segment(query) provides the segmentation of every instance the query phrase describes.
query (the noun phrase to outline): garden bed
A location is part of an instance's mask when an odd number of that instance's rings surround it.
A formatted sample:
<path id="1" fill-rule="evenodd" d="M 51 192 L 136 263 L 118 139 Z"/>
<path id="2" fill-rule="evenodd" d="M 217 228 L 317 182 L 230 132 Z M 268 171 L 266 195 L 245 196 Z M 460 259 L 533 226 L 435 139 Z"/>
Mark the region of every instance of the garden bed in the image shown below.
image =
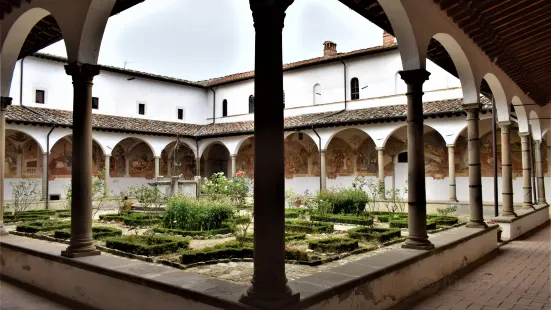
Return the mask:
<path id="1" fill-rule="evenodd" d="M 427 216 L 427 219 L 432 222 L 436 223 L 437 226 L 452 226 L 458 223 L 459 221 L 460 220 L 456 217 L 450 216 Z"/>
<path id="2" fill-rule="evenodd" d="M 349 238 L 326 238 L 324 239 L 317 239 L 308 241 L 308 248 L 315 251 L 319 252 L 330 253 L 337 253 L 350 252 L 357 249 L 359 245 L 358 244 L 358 240 L 353 239 Z"/>
<path id="3" fill-rule="evenodd" d="M 368 216 L 342 215 L 325 214 L 323 215 L 312 215 L 310 218 L 312 221 L 327 222 L 347 224 L 360 225 L 373 225 L 373 218 Z"/>
<path id="4" fill-rule="evenodd" d="M 405 219 L 395 219 L 390 221 L 389 223 L 389 227 L 392 228 L 408 228 L 408 220 L 407 218 Z M 436 223 L 431 220 L 428 220 L 426 226 L 427 230 L 431 230 L 436 229 Z"/>
<path id="5" fill-rule="evenodd" d="M 184 238 L 169 236 L 156 235 L 152 236 L 146 236 L 138 235 L 140 236 L 128 235 L 129 236 L 111 237 L 105 240 L 106 244 L 106 247 L 134 254 L 148 256 L 156 256 L 164 254 L 174 253 L 181 249 L 187 249 L 189 246 L 189 240 Z"/>
<path id="6" fill-rule="evenodd" d="M 383 214 L 381 214 L 377 215 L 377 220 L 380 222 L 387 223 L 391 220 L 395 220 L 406 219 L 407 221 L 408 215 L 407 213 L 395 213 L 393 214 L 387 213 Z"/>
<path id="7" fill-rule="evenodd" d="M 304 218 L 308 210 L 309 209 L 301 208 L 286 208 L 285 211 L 285 218 L 287 219 L 291 219 Z"/>
<path id="8" fill-rule="evenodd" d="M 368 241 L 377 241 L 382 243 L 401 237 L 401 229 L 385 228 L 377 228 L 361 227 L 348 230 L 349 237 L 356 239 L 360 239 Z"/>
<path id="9" fill-rule="evenodd" d="M 285 221 L 285 232 L 294 232 L 314 234 L 317 233 L 332 233 L 334 230 L 334 225 L 330 223 L 321 222 L 299 221 Z"/>
<path id="10" fill-rule="evenodd" d="M 34 210 L 19 212 L 16 218 L 13 212 L 6 212 L 4 215 L 4 222 L 7 223 L 21 222 L 36 221 L 46 220 L 55 215 L 56 212 L 54 210 L 46 209 L 39 210 Z"/>
<path id="11" fill-rule="evenodd" d="M 136 227 L 145 226 L 149 226 L 160 223 L 162 219 L 158 215 L 154 215 L 152 216 L 148 214 L 140 213 L 133 213 L 123 216 L 123 223 L 126 225 Z"/>
<path id="12" fill-rule="evenodd" d="M 99 215 L 99 220 L 104 221 L 123 222 L 124 218 L 124 216 L 119 214 L 101 214 L 103 215 Z"/>
<path id="13" fill-rule="evenodd" d="M 306 234 L 304 233 L 292 233 L 286 232 L 285 235 L 285 241 L 305 240 L 306 238 Z M 236 240 L 251 243 L 254 241 L 254 235 L 252 234 L 248 234 L 245 236 L 236 236 Z"/>
<path id="14" fill-rule="evenodd" d="M 122 230 L 117 228 L 101 226 L 95 226 L 97 227 L 92 227 L 92 235 L 93 239 L 99 239 L 107 237 L 112 237 L 121 236 L 122 234 Z M 54 231 L 54 238 L 63 239 L 69 239 L 71 235 L 70 230 L 71 229 L 64 229 L 62 230 L 58 230 Z"/>
<path id="15" fill-rule="evenodd" d="M 42 221 L 36 221 L 34 222 L 24 223 L 16 226 L 16 231 L 21 232 L 31 233 L 35 233 L 45 231 L 49 231 L 67 228 L 70 228 L 71 224 L 69 221 L 62 222 Z"/>
<path id="16" fill-rule="evenodd" d="M 230 234 L 234 232 L 234 228 L 228 225 L 226 225 L 218 229 L 198 231 L 190 231 L 177 229 L 163 228 L 154 228 L 153 231 L 158 233 L 178 235 L 193 237 L 201 236 L 203 237 L 207 236 L 222 235 Z"/>

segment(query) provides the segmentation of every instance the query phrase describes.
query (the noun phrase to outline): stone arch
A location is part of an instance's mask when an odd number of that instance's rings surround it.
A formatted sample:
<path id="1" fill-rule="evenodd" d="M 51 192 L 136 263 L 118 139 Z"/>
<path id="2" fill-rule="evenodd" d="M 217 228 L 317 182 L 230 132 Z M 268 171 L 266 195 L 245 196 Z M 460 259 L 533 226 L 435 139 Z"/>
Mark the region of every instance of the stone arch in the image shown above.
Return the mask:
<path id="1" fill-rule="evenodd" d="M 48 179 L 52 180 L 56 178 L 71 178 L 72 172 L 72 135 L 70 134 L 61 137 L 54 142 L 51 147 L 48 165 L 49 171 Z M 93 175 L 97 175 L 100 171 L 104 169 L 105 164 L 104 155 L 105 153 L 103 148 L 94 138 L 92 141 L 92 171 Z"/>
<path id="2" fill-rule="evenodd" d="M 230 151 L 231 155 L 237 155 L 239 150 L 240 150 L 241 145 L 247 140 L 251 138 L 255 139 L 254 138 L 254 135 L 246 135 L 248 136 L 243 136 L 242 139 L 240 139 L 236 145 L 234 150 L 233 153 L 231 152 Z"/>
<path id="3" fill-rule="evenodd" d="M 240 141 L 236 148 L 236 171 L 244 171 L 249 178 L 254 179 L 254 136 L 251 135 L 244 139 Z"/>
<path id="4" fill-rule="evenodd" d="M 518 96 L 513 96 L 511 103 L 513 107 L 516 114 L 518 126 L 519 128 L 519 132 L 529 132 L 529 123 L 528 116 L 526 112 L 525 108 L 521 100 Z"/>
<path id="5" fill-rule="evenodd" d="M 324 144 L 322 139 L 322 143 L 323 147 L 322 150 L 326 150 L 331 142 L 335 136 L 344 131 L 346 131 L 352 129 L 358 130 L 361 131 L 372 139 L 371 135 L 364 130 L 358 127 L 350 126 L 352 127 L 342 127 L 336 128 L 336 130 L 330 134 L 328 138 L 326 140 Z"/>
<path id="6" fill-rule="evenodd" d="M 303 132 L 293 132 L 286 136 L 284 141 L 285 167 L 285 178 L 290 179 L 295 177 L 316 176 L 320 176 L 319 161 L 319 153 L 317 144 L 311 136 Z"/>
<path id="7" fill-rule="evenodd" d="M 174 144 L 179 141 L 180 144 L 184 145 L 188 148 L 195 154 L 195 146 L 190 144 L 190 143 L 183 139 L 175 139 L 161 146 L 160 151 L 161 149 L 161 153 L 165 150 L 170 146 Z M 156 154 L 159 152 L 155 152 L 152 146 L 152 150 L 155 154 L 155 156 L 161 156 Z"/>
<path id="8" fill-rule="evenodd" d="M 42 158 L 43 151 L 42 147 L 34 137 L 21 130 L 13 129 L 6 129 L 5 140 L 5 164 L 4 177 L 8 178 L 25 176 L 31 178 L 37 178 L 42 175 L 43 157 Z"/>
<path id="9" fill-rule="evenodd" d="M 230 147 L 222 140 L 212 140 L 202 145 L 200 143 L 199 152 L 199 156 L 202 157 L 207 149 L 212 145 L 215 144 L 220 144 L 224 146 L 228 151 L 231 155 Z"/>
<path id="10" fill-rule="evenodd" d="M 364 131 L 358 128 L 344 128 L 334 133 L 328 142 L 326 150 L 326 174 L 329 179 L 333 179 L 340 176 L 371 175 L 375 175 L 377 171 L 377 153 L 375 143 L 371 136 Z"/>
<path id="11" fill-rule="evenodd" d="M 464 103 L 470 103 L 477 102 L 479 97 L 478 93 L 478 88 L 476 83 L 471 65 L 467 56 L 454 37 L 446 33 L 437 33 L 432 36 L 432 38 L 440 43 L 451 57 L 459 77 L 461 83 L 463 94 Z M 430 41 L 425 45 L 428 47 Z"/>
<path id="12" fill-rule="evenodd" d="M 531 110 L 529 116 L 529 123 L 531 127 L 532 135 L 533 139 L 536 140 L 540 140 L 542 139 L 544 135 L 541 128 L 541 124 L 539 118 L 537 114 L 534 110 Z"/>
<path id="13" fill-rule="evenodd" d="M 509 112 L 509 106 L 507 97 L 504 89 L 501 83 L 497 77 L 492 73 L 486 73 L 483 78 L 489 86 L 493 95 L 497 112 L 497 121 L 510 121 Z M 477 84 L 481 85 L 482 81 Z"/>
<path id="14" fill-rule="evenodd" d="M 194 150 L 188 144 L 181 140 L 175 140 L 166 145 L 161 152 L 160 157 L 160 175 L 171 176 L 182 175 L 184 179 L 191 180 L 197 175 L 196 167 L 195 154 Z"/>
<path id="15" fill-rule="evenodd" d="M 225 144 L 220 141 L 212 141 L 207 144 L 204 148 L 201 157 L 201 176 L 210 177 L 213 173 L 223 172 L 225 176 L 230 176 L 231 172 L 231 157 L 230 152 L 228 148 Z"/>
<path id="16" fill-rule="evenodd" d="M 135 137 L 128 137 L 119 141 L 112 150 L 112 155 L 110 158 L 110 175 L 113 177 L 140 177 L 148 179 L 154 178 L 154 154 L 153 149 L 146 140 Z"/>

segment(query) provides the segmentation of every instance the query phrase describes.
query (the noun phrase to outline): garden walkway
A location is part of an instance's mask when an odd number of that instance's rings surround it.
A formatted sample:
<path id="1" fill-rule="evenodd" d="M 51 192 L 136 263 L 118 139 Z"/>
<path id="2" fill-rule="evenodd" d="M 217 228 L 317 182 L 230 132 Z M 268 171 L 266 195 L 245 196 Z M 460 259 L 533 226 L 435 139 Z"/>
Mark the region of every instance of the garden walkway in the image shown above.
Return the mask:
<path id="1" fill-rule="evenodd" d="M 400 304 L 394 310 L 400 309 L 423 310 L 445 310 L 466 309 L 470 310 L 511 309 L 551 309 L 551 287 L 550 283 L 551 247 L 551 227 L 549 224 L 528 237 L 510 242 L 499 249 L 497 255 L 480 265 L 463 274 L 443 280 L 437 287 L 426 289 L 416 301 L 411 301 Z"/>

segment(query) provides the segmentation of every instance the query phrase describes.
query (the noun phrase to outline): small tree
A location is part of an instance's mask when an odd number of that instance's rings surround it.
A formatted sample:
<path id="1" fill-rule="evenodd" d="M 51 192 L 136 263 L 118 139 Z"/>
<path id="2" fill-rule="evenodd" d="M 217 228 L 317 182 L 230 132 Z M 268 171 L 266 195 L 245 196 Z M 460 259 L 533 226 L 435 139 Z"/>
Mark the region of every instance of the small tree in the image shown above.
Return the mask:
<path id="1" fill-rule="evenodd" d="M 134 186 L 129 188 L 129 194 L 137 199 L 140 204 L 143 210 L 146 214 L 149 220 L 150 224 L 156 216 L 158 212 L 160 205 L 164 205 L 168 202 L 168 197 L 159 191 L 157 186 L 142 185 L 140 186 Z M 140 228 L 140 224 L 135 226 L 136 232 Z M 154 233 L 152 229 L 151 237 L 153 237 Z"/>
<path id="2" fill-rule="evenodd" d="M 445 208 L 438 208 L 436 209 L 437 213 L 441 216 L 448 216 L 449 214 L 454 212 L 457 211 L 457 206 L 452 204 L 452 205 L 449 206 Z"/>
<path id="3" fill-rule="evenodd" d="M 254 220 L 254 212 L 243 216 L 239 215 L 239 211 L 234 217 L 235 218 L 236 234 L 236 239 L 238 242 L 240 247 L 242 247 L 246 240 L 247 233 L 249 228 L 252 224 Z"/>
<path id="4" fill-rule="evenodd" d="M 41 192 L 38 187 L 38 182 L 25 177 L 21 180 L 16 182 L 10 182 L 12 189 L 12 198 L 13 202 L 11 206 L 13 210 L 14 218 L 17 219 L 21 212 L 23 212 L 27 210 L 29 206 L 35 202 L 40 198 Z"/>

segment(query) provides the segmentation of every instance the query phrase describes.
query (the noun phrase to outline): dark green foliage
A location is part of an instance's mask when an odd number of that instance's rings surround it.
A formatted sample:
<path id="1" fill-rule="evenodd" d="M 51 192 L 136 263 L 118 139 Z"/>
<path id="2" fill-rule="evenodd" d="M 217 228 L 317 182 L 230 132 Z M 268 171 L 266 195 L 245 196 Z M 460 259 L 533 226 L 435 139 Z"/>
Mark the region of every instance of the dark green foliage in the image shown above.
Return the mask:
<path id="1" fill-rule="evenodd" d="M 235 258 L 253 258 L 253 249 L 252 244 L 246 243 L 241 246 L 237 241 L 231 241 L 226 243 L 221 244 L 211 247 L 198 250 L 187 250 L 182 252 L 181 260 L 182 264 L 190 264 L 200 262 L 222 259 Z"/>
<path id="2" fill-rule="evenodd" d="M 218 229 L 198 231 L 187 231 L 178 229 L 160 228 L 154 228 L 153 231 L 159 233 L 171 234 L 175 234 L 185 236 L 210 236 L 222 234 L 228 234 L 233 233 L 235 229 L 230 225 L 224 225 Z"/>
<path id="3" fill-rule="evenodd" d="M 31 222 L 22 224 L 16 226 L 16 231 L 21 232 L 32 233 L 36 233 L 42 231 L 50 231 L 60 229 L 69 228 L 71 224 L 69 221 L 63 222 L 41 221 L 37 221 L 35 222 Z"/>
<path id="4" fill-rule="evenodd" d="M 408 228 L 408 220 L 407 218 L 405 219 L 399 219 L 391 220 L 389 223 L 389 227 L 392 228 Z M 427 230 L 436 229 L 436 223 L 431 220 L 428 220 L 427 223 Z"/>
<path id="5" fill-rule="evenodd" d="M 361 239 L 369 241 L 373 241 L 384 242 L 397 238 L 401 237 L 401 233 L 400 229 L 373 228 L 365 227 L 360 227 L 348 230 L 349 237 L 356 239 Z"/>
<path id="6" fill-rule="evenodd" d="M 317 193 L 317 198 L 318 203 L 321 201 L 329 204 L 332 208 L 332 214 L 351 214 L 360 215 L 365 209 L 366 205 L 369 201 L 368 195 L 362 190 L 358 189 L 341 189 L 337 190 L 323 190 Z"/>
<path id="7" fill-rule="evenodd" d="M 146 213 L 130 213 L 130 214 L 123 216 L 123 222 L 125 225 L 137 227 L 142 226 L 148 226 L 156 224 L 161 222 L 161 220 L 160 216 L 156 215 L 152 216 Z"/>
<path id="8" fill-rule="evenodd" d="M 390 219 L 394 220 L 397 219 L 407 219 L 408 215 L 407 213 L 395 213 L 393 214 L 388 213 L 384 214 L 377 215 L 378 222 L 389 222 Z"/>
<path id="9" fill-rule="evenodd" d="M 324 215 L 313 215 L 309 218 L 313 221 L 327 222 L 338 223 L 350 224 L 361 225 L 373 225 L 373 217 L 362 216 L 348 215 L 339 214 L 335 215 L 331 214 L 326 214 Z"/>
<path id="10" fill-rule="evenodd" d="M 320 252 L 338 253 L 349 252 L 354 250 L 358 248 L 358 240 L 353 239 L 349 238 L 327 238 L 323 239 L 309 240 L 308 245 L 309 249 Z"/>
<path id="11" fill-rule="evenodd" d="M 431 218 L 430 217 L 430 221 L 436 223 L 437 226 L 443 226 L 441 225 L 447 226 L 451 226 L 457 224 L 459 220 L 457 217 L 447 216 L 436 216 Z"/>
<path id="12" fill-rule="evenodd" d="M 48 209 L 42 209 L 38 210 L 34 210 L 19 212 L 16 217 L 12 212 L 4 213 L 4 222 L 7 223 L 13 222 L 17 222 L 21 221 L 22 222 L 35 221 L 48 220 L 51 216 L 55 215 L 56 211 Z"/>
<path id="13" fill-rule="evenodd" d="M 71 235 L 70 233 L 70 229 L 64 229 L 62 230 L 58 230 L 54 231 L 54 237 L 60 239 L 69 239 Z"/>
<path id="14" fill-rule="evenodd" d="M 122 230 L 115 228 L 111 227 L 97 226 L 96 227 L 92 227 L 92 233 L 93 239 L 99 239 L 107 237 L 111 237 L 120 236 L 122 235 Z M 60 239 L 69 239 L 71 235 L 70 230 L 71 229 L 64 229 L 62 230 L 56 230 L 54 233 L 54 237 Z"/>
<path id="15" fill-rule="evenodd" d="M 184 238 L 158 235 L 148 236 L 141 236 L 128 235 L 130 236 L 111 237 L 105 240 L 106 242 L 106 247 L 134 254 L 148 256 L 155 256 L 165 254 L 174 253 L 181 249 L 187 249 L 189 246 L 189 240 Z"/>
<path id="16" fill-rule="evenodd" d="M 123 222 L 124 218 L 123 215 L 115 214 L 102 214 L 104 215 L 99 215 L 99 219 L 105 221 Z"/>
<path id="17" fill-rule="evenodd" d="M 56 215 L 57 217 L 62 218 L 70 218 L 71 216 L 71 212 L 69 211 L 65 211 L 63 212 L 57 212 Z"/>
<path id="18" fill-rule="evenodd" d="M 286 231 L 285 236 L 285 241 L 301 240 L 305 240 L 306 238 L 306 234 L 304 233 L 287 233 Z M 241 241 L 247 243 L 252 243 L 254 240 L 254 235 L 252 234 L 248 234 L 245 236 L 236 236 L 236 240 Z"/>
<path id="19" fill-rule="evenodd" d="M 178 229 L 188 231 L 197 231 L 218 229 L 222 227 L 222 223 L 232 218 L 234 211 L 231 205 L 220 201 L 215 201 L 203 199 L 193 199 L 183 196 L 171 198 L 165 211 L 163 223 L 165 228 Z"/>
<path id="20" fill-rule="evenodd" d="M 309 211 L 308 209 L 304 208 L 286 208 L 285 211 L 285 218 L 290 219 L 304 218 Z"/>
<path id="21" fill-rule="evenodd" d="M 285 222 L 285 232 L 312 233 L 331 233 L 334 229 L 334 225 L 330 223 L 318 222 L 289 220 Z"/>
<path id="22" fill-rule="evenodd" d="M 286 249 L 285 252 L 285 259 L 288 260 L 292 260 L 306 262 L 310 261 L 310 258 L 306 252 L 300 250 L 294 249 Z"/>
<path id="23" fill-rule="evenodd" d="M 49 209 L 42 209 L 38 210 L 34 210 L 24 211 L 19 214 L 21 215 L 48 215 L 53 216 L 56 212 L 55 210 Z"/>

